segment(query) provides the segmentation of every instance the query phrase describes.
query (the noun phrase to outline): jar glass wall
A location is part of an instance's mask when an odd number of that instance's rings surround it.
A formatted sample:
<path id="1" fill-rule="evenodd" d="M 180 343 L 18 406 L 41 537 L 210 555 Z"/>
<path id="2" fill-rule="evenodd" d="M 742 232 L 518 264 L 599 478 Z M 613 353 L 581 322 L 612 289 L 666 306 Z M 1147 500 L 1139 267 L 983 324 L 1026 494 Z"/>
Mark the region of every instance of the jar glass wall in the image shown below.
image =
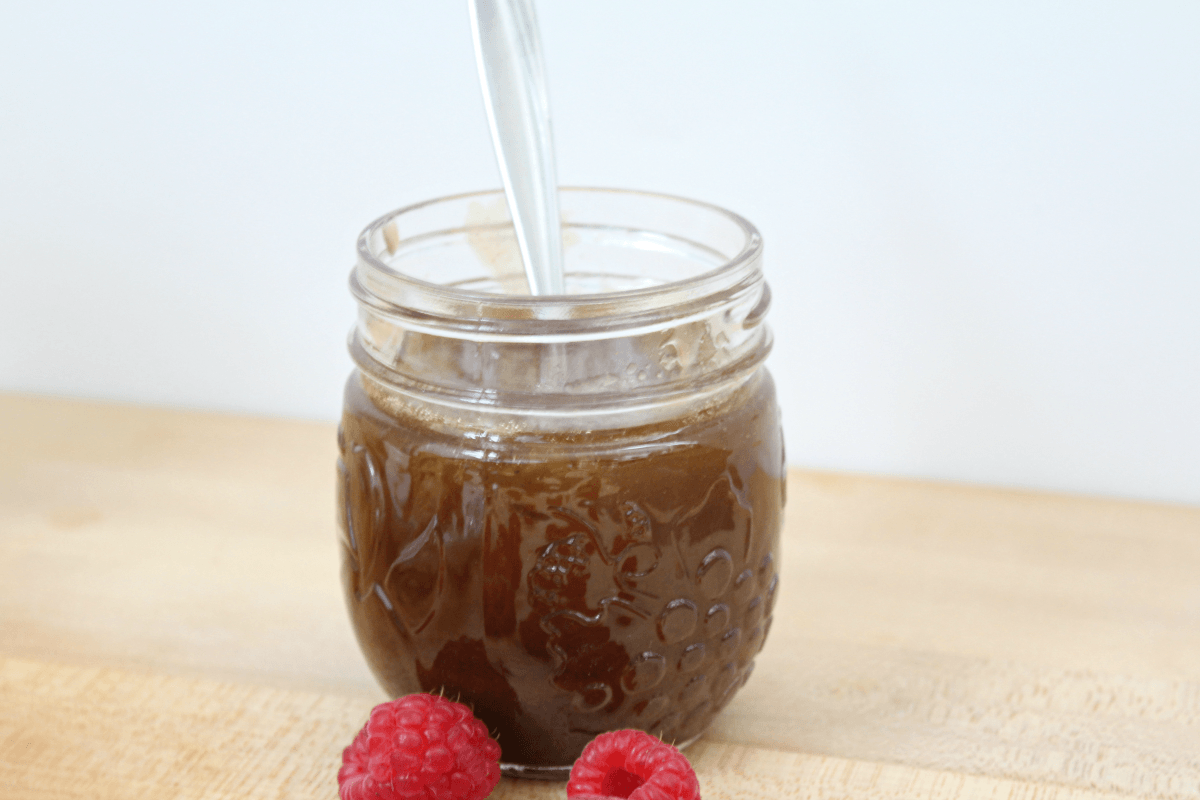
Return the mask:
<path id="1" fill-rule="evenodd" d="M 339 445 L 343 578 L 350 615 L 366 660 L 389 694 L 439 690 L 470 705 L 498 738 L 508 773 L 561 776 L 596 733 L 637 727 L 681 744 L 698 736 L 747 678 L 771 623 L 784 486 L 783 444 L 772 381 L 762 362 L 770 348 L 759 234 L 743 218 L 702 203 L 636 192 L 576 189 L 562 191 L 567 297 L 529 297 L 501 192 L 446 198 L 388 214 L 363 231 L 351 284 L 361 313 L 350 343 L 357 368 L 348 381 Z"/>

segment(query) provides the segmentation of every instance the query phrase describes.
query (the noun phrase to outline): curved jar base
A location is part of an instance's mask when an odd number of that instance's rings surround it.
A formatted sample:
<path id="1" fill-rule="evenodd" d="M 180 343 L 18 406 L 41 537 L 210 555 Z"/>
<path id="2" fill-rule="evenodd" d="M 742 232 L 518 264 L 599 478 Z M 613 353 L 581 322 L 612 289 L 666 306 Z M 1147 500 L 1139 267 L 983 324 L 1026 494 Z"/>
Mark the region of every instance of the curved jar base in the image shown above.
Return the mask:
<path id="1" fill-rule="evenodd" d="M 624 430 L 551 435 L 493 435 L 481 443 L 388 408 L 389 396 L 370 396 L 357 376 L 348 385 L 341 441 L 343 578 L 351 621 L 369 665 L 388 693 L 440 692 L 467 704 L 498 738 L 507 764 L 569 766 L 597 732 L 641 728 L 671 741 L 689 741 L 705 728 L 751 675 L 755 658 L 769 631 L 778 582 L 775 564 L 784 487 L 782 449 L 771 377 L 761 370 L 727 398 L 691 418 Z"/>
<path id="2" fill-rule="evenodd" d="M 572 766 L 538 766 L 500 762 L 501 774 L 505 777 L 531 780 L 554 781 L 566 782 L 569 778 Z M 681 751 L 689 747 L 704 734 L 701 732 L 681 743 L 674 745 Z"/>

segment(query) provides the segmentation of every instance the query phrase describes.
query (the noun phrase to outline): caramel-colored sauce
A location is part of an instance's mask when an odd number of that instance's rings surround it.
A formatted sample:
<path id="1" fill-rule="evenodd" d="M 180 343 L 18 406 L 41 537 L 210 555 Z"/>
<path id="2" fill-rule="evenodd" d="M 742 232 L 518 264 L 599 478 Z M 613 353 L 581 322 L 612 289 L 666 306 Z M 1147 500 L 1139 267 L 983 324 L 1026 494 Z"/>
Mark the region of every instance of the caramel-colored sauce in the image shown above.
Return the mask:
<path id="1" fill-rule="evenodd" d="M 785 493 L 782 440 L 772 380 L 760 369 L 743 388 L 698 416 L 636 428 L 551 435 L 456 431 L 409 414 L 383 411 L 368 395 L 357 372 L 348 383 L 339 443 L 343 580 L 353 625 L 370 667 L 389 694 L 438 690 L 471 706 L 500 742 L 505 762 L 546 766 L 569 765 L 596 733 L 619 728 L 639 728 L 680 743 L 699 734 L 746 680 L 769 629 L 777 585 L 778 539 Z"/>

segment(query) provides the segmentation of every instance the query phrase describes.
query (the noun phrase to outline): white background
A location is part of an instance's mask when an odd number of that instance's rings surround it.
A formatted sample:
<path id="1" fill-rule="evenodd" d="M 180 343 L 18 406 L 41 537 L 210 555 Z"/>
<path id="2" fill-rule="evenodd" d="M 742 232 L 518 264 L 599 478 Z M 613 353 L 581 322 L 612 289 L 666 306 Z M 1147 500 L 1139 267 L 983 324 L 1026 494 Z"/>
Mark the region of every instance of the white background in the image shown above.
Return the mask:
<path id="1" fill-rule="evenodd" d="M 777 346 L 771 360 L 785 413 L 789 460 L 795 465 L 1200 503 L 1200 2 L 828 2 L 653 0 L 540 0 L 562 183 L 632 187 L 688 195 L 736 209 L 765 233 Z M 499 185 L 475 74 L 465 1 L 164 3 L 5 3 L 0 13 L 0 389 L 332 420 L 338 413 L 353 309 L 345 283 L 357 231 L 386 210 L 431 197 Z"/>

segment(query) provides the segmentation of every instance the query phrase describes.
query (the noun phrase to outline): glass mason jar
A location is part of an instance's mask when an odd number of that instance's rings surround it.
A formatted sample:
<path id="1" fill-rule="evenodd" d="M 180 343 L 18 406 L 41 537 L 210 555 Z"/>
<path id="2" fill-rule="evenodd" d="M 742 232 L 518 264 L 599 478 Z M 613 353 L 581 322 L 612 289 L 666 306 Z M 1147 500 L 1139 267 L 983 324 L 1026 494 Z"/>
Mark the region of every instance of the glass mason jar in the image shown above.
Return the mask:
<path id="1" fill-rule="evenodd" d="M 682 745 L 696 738 L 748 677 L 771 623 L 785 476 L 782 435 L 772 379 L 763 364 L 772 340 L 764 319 L 771 297 L 761 271 L 761 237 L 745 219 L 710 205 L 673 197 L 617 190 L 565 189 L 561 193 L 567 296 L 529 297 L 510 219 L 500 191 L 451 197 L 398 210 L 372 223 L 361 235 L 350 285 L 360 312 L 349 346 L 357 367 L 348 381 L 339 439 L 339 500 L 344 586 L 352 624 L 369 665 L 389 694 L 437 691 L 468 704 L 498 737 L 507 773 L 563 778 L 587 741 L 607 729 L 640 728 Z"/>

